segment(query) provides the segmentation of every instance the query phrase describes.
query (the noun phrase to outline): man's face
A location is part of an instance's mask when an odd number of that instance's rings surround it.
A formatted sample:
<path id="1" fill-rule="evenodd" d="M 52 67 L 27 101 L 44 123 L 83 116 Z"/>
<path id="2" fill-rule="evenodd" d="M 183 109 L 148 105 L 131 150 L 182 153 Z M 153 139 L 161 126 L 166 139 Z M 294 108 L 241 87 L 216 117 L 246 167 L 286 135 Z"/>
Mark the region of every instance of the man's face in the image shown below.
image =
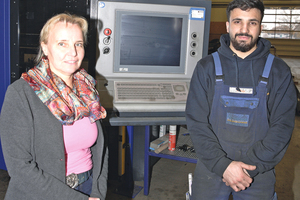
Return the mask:
<path id="1" fill-rule="evenodd" d="M 230 48 L 241 52 L 245 52 L 254 51 L 256 48 L 257 40 L 261 32 L 261 15 L 260 10 L 255 8 L 244 11 L 238 8 L 234 8 L 230 13 L 230 17 L 229 22 L 226 22 L 226 27 L 230 37 L 231 42 L 230 43 Z"/>

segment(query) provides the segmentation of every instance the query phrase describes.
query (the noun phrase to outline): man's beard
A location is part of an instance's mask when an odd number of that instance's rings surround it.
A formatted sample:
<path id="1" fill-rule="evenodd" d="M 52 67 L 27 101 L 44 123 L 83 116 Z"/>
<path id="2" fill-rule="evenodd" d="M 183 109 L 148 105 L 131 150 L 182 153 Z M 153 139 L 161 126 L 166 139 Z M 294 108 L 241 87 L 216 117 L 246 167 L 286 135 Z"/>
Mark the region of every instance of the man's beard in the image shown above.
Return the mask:
<path id="1" fill-rule="evenodd" d="M 231 42 L 233 47 L 237 50 L 243 52 L 247 52 L 253 48 L 256 44 L 258 38 L 253 39 L 252 35 L 245 34 L 239 33 L 241 34 L 236 34 L 234 38 L 231 35 L 230 38 Z M 247 43 L 244 41 L 242 41 L 238 42 L 236 39 L 237 36 L 246 36 L 251 38 L 251 40 L 249 44 L 245 44 Z"/>

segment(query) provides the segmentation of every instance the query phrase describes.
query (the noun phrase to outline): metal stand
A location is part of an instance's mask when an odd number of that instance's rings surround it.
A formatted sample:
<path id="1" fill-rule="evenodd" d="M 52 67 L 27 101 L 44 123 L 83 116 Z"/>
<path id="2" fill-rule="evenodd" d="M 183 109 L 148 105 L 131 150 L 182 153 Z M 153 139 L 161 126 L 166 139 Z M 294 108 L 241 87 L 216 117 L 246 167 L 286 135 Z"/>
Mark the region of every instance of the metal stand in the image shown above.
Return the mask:
<path id="1" fill-rule="evenodd" d="M 150 127 L 146 125 L 145 130 L 145 154 L 144 163 L 145 161 L 144 170 L 144 195 L 148 195 L 149 193 L 150 179 L 150 173 L 149 162 L 150 156 L 158 157 L 163 158 L 181 161 L 193 163 L 197 163 L 197 158 L 195 153 L 191 153 L 190 151 L 183 151 L 178 149 L 177 147 L 175 151 L 170 151 L 167 149 L 164 150 L 158 154 L 157 154 L 153 151 L 149 151 L 150 139 Z M 192 143 L 190 138 L 189 135 L 184 136 L 180 134 L 178 134 L 178 139 L 176 143 L 176 147 L 182 146 L 182 145 L 186 144 L 192 147 Z"/>
<path id="2" fill-rule="evenodd" d="M 119 175 L 121 175 L 121 184 L 120 186 L 116 188 L 115 193 L 128 197 L 133 198 L 144 188 L 140 186 L 138 186 L 134 184 L 132 167 L 133 165 L 133 148 L 132 148 L 134 140 L 133 134 L 134 132 L 134 127 L 132 126 L 127 126 L 126 128 L 126 132 L 124 135 L 125 128 L 124 130 L 125 126 L 121 127 L 122 137 L 125 137 L 121 139 L 124 141 L 124 139 L 127 138 L 127 142 L 122 142 L 119 148 L 124 149 L 125 149 L 125 151 L 121 150 L 119 156 L 120 158 L 122 158 L 118 161 L 122 163 L 119 168 Z M 125 159 L 125 163 L 124 161 L 123 159 Z M 126 134 L 127 132 L 127 137 L 126 136 Z M 125 155 L 121 155 L 124 154 L 125 152 Z"/>
<path id="3" fill-rule="evenodd" d="M 145 149 L 144 156 L 145 154 L 144 163 L 144 195 L 148 195 L 149 191 L 149 185 L 150 181 L 149 172 L 149 167 L 150 163 L 149 162 L 150 156 L 172 159 L 177 160 L 188 162 L 196 163 L 196 158 L 184 157 L 187 155 L 180 156 L 174 152 L 170 153 L 164 153 L 164 151 L 159 154 L 155 154 L 154 152 L 149 152 L 150 136 L 150 126 L 155 125 L 185 125 L 185 117 L 114 117 L 109 119 L 109 124 L 112 126 L 127 126 L 128 144 L 128 151 L 129 153 L 126 160 L 127 165 L 126 166 L 124 177 L 124 183 L 117 189 L 119 194 L 134 198 L 138 194 L 142 188 L 134 185 L 132 173 L 132 167 L 133 161 L 132 163 L 133 153 L 134 149 L 132 148 L 134 140 L 133 135 L 134 130 L 134 126 L 145 126 Z"/>

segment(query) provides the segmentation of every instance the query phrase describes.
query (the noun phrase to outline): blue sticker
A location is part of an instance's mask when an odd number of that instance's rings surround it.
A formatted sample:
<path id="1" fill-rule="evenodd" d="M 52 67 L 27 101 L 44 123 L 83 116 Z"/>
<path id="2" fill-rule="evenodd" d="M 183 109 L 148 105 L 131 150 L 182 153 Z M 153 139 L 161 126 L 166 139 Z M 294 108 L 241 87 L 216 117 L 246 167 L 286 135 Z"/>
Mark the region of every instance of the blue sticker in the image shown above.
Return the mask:
<path id="1" fill-rule="evenodd" d="M 104 8 L 105 7 L 105 3 L 103 2 L 99 2 L 99 6 L 98 4 L 99 8 Z"/>
<path id="2" fill-rule="evenodd" d="M 204 21 L 205 19 L 205 9 L 203 8 L 191 8 L 190 11 L 189 16 L 190 20 L 199 20 Z"/>
<path id="3" fill-rule="evenodd" d="M 248 127 L 249 117 L 249 115 L 241 114 L 227 113 L 226 122 L 226 124 L 234 125 L 237 126 Z"/>

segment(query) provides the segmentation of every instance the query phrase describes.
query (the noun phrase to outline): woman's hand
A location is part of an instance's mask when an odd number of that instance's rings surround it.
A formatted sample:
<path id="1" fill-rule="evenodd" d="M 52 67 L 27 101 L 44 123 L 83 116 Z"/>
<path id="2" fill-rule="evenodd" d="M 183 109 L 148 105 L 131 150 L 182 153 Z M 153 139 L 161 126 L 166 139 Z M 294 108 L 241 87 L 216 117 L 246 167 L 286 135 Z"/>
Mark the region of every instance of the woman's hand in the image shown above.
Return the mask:
<path id="1" fill-rule="evenodd" d="M 100 198 L 97 198 L 89 197 L 89 200 L 100 200 Z"/>

